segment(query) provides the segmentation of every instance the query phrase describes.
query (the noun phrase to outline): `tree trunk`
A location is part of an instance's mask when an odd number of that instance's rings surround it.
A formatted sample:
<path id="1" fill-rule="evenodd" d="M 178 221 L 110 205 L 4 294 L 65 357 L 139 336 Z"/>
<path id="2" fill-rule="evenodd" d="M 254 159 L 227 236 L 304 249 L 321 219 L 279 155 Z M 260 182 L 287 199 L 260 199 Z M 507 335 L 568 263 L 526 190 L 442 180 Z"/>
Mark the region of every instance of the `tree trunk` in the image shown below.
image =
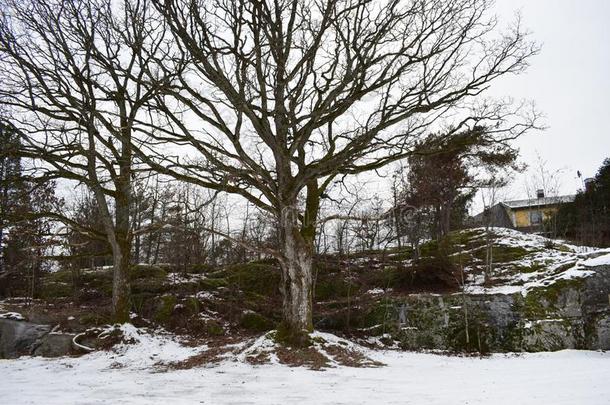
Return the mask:
<path id="1" fill-rule="evenodd" d="M 132 242 L 130 214 L 132 195 L 131 171 L 132 155 L 129 130 L 126 122 L 122 118 L 123 137 L 121 142 L 122 146 L 119 162 L 120 175 L 116 181 L 115 214 L 115 242 L 113 246 L 114 265 L 113 280 L 113 314 L 116 322 L 122 323 L 129 322 L 130 304 L 130 296 L 129 275 L 131 263 Z"/>
<path id="2" fill-rule="evenodd" d="M 116 242 L 116 247 L 113 246 L 113 260 L 114 258 L 113 275 L 112 306 L 114 321 L 118 323 L 124 323 L 129 321 L 130 305 L 130 289 L 128 276 L 130 267 L 131 258 L 129 245 L 124 239 Z"/>
<path id="3" fill-rule="evenodd" d="M 280 265 L 282 272 L 282 281 L 281 288 L 283 296 L 283 320 L 280 330 L 280 339 L 290 344 L 300 346 L 307 344 L 308 340 L 308 334 L 313 331 L 312 312 L 312 270 L 314 245 L 311 239 L 302 235 L 298 222 L 298 212 L 295 206 L 289 206 L 282 210 L 279 222 L 280 228 L 280 239 L 282 254 Z"/>

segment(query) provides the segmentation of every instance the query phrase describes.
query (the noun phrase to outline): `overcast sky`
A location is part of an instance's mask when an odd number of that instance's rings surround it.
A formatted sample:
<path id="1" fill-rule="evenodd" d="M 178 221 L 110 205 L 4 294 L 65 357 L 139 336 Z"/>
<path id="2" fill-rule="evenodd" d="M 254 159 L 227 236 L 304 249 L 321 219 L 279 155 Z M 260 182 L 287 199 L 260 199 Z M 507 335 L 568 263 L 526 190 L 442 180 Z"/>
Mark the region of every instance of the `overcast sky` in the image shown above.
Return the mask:
<path id="1" fill-rule="evenodd" d="M 512 18 L 516 10 L 521 12 L 523 24 L 532 32 L 532 38 L 542 46 L 541 53 L 531 60 L 531 65 L 526 73 L 503 81 L 492 90 L 496 93 L 534 100 L 539 110 L 545 114 L 546 130 L 525 136 L 518 142 L 524 163 L 535 164 L 537 152 L 547 162 L 550 170 L 564 169 L 561 184 L 563 193 L 573 193 L 580 183 L 575 174 L 579 169 L 586 178 L 594 175 L 604 159 L 610 156 L 610 0 L 497 0 L 498 15 L 502 18 Z M 516 198 L 525 197 L 522 175 L 515 182 L 510 193 Z"/>

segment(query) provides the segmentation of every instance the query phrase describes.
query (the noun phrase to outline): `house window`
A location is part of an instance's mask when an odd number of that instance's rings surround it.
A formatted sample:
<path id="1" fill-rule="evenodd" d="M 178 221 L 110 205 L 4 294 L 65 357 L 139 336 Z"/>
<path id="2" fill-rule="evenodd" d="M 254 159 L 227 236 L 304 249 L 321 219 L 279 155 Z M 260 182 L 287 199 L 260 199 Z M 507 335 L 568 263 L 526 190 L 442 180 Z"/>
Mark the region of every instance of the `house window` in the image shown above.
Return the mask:
<path id="1" fill-rule="evenodd" d="M 542 222 L 542 215 L 540 211 L 530 211 L 530 224 L 533 225 L 541 224 Z"/>

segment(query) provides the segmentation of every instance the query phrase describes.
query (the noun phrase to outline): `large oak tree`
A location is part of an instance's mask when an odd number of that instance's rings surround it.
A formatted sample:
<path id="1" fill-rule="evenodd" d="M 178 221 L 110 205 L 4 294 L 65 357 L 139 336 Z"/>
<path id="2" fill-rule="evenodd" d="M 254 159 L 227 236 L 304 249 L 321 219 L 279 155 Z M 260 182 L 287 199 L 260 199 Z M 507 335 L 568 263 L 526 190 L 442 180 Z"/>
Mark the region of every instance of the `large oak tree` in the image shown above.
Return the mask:
<path id="1" fill-rule="evenodd" d="M 334 181 L 345 176 L 374 170 L 409 155 L 415 142 L 428 132 L 450 124 L 457 131 L 483 125 L 490 129 L 488 138 L 500 142 L 519 136 L 535 124 L 531 116 L 522 115 L 520 106 L 480 98 L 491 82 L 505 75 L 521 73 L 537 50 L 517 22 L 502 31 L 491 14 L 493 3 L 487 0 L 387 0 L 152 0 L 173 34 L 176 44 L 171 53 L 158 56 L 159 69 L 167 74 L 179 71 L 179 77 L 163 88 L 163 96 L 157 97 L 155 123 L 145 131 L 149 139 L 188 148 L 192 152 L 177 159 L 142 145 L 138 151 L 152 167 L 186 181 L 241 196 L 274 216 L 279 228 L 279 247 L 268 251 L 278 259 L 282 272 L 284 330 L 297 340 L 312 329 L 312 269 L 313 247 L 320 201 Z M 160 73 L 151 71 L 151 79 Z"/>

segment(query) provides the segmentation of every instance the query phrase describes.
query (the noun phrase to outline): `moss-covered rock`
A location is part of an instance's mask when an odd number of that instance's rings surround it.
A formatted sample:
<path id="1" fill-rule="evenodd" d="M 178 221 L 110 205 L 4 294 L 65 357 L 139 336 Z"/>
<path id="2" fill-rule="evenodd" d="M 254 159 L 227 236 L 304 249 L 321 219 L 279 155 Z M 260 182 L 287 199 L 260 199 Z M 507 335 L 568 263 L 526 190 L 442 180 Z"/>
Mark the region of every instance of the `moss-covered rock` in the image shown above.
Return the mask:
<path id="1" fill-rule="evenodd" d="M 344 275 L 335 275 L 318 279 L 315 285 L 315 300 L 320 301 L 334 300 L 357 294 L 359 291 L 359 286 L 354 283 L 347 280 Z"/>
<path id="2" fill-rule="evenodd" d="M 263 332 L 268 331 L 273 329 L 275 325 L 273 321 L 258 313 L 250 311 L 246 311 L 248 312 L 243 313 L 240 319 L 239 324 L 242 328 L 256 332 Z"/>
<path id="3" fill-rule="evenodd" d="M 194 297 L 186 297 L 183 302 L 184 305 L 189 314 L 198 314 L 200 311 L 200 303 L 198 299 Z"/>
<path id="4" fill-rule="evenodd" d="M 213 278 L 210 277 L 203 279 L 198 282 L 198 286 L 200 290 L 209 291 L 217 290 L 217 289 L 225 287 L 225 288 L 229 286 L 229 282 L 226 278 L 220 277 L 215 277 Z"/>
<path id="5" fill-rule="evenodd" d="M 165 323 L 169 321 L 172 314 L 177 303 L 177 298 L 172 295 L 166 295 L 159 297 L 156 311 L 154 315 L 154 321 L 161 323 Z"/>
<path id="6" fill-rule="evenodd" d="M 224 329 L 221 324 L 217 321 L 213 320 L 206 320 L 208 321 L 204 321 L 204 327 L 206 334 L 210 335 L 211 336 L 219 336 L 224 334 Z"/>
<path id="7" fill-rule="evenodd" d="M 71 284 L 63 282 L 53 282 L 47 281 L 43 282 L 42 286 L 39 292 L 41 298 L 46 300 L 53 299 L 69 297 L 73 296 L 74 290 Z"/>
<path id="8" fill-rule="evenodd" d="M 493 259 L 495 263 L 505 263 L 517 261 L 522 259 L 533 251 L 520 246 L 510 246 L 494 244 L 492 248 L 492 253 Z M 474 254 L 475 257 L 480 260 L 485 260 L 487 255 L 486 249 L 478 249 Z"/>
<path id="9" fill-rule="evenodd" d="M 139 264 L 131 267 L 130 272 L 130 280 L 147 279 L 160 279 L 164 280 L 167 279 L 167 273 L 162 267 L 154 265 Z"/>
<path id="10" fill-rule="evenodd" d="M 258 294 L 269 296 L 279 296 L 279 288 L 281 276 L 279 269 L 275 266 L 270 264 L 255 262 L 240 264 L 227 267 L 222 272 L 226 281 L 228 286 L 234 285 L 239 290 L 246 292 L 254 292 Z"/>

